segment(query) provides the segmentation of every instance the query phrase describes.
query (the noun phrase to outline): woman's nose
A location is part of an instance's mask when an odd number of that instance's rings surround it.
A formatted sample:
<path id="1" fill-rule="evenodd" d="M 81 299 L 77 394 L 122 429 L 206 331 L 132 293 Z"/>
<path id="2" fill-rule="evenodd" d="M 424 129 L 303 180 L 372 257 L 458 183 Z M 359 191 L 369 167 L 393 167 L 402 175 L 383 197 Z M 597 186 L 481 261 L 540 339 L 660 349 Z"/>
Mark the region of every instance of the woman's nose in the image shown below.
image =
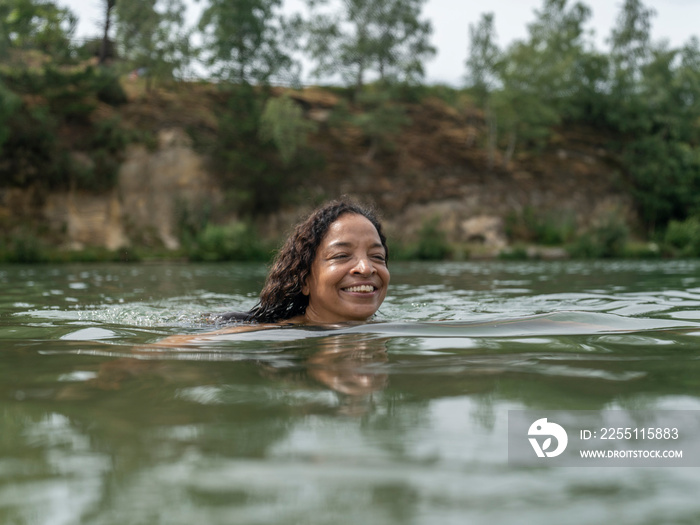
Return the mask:
<path id="1" fill-rule="evenodd" d="M 374 267 L 368 257 L 360 257 L 357 262 L 352 271 L 354 273 L 362 275 L 369 275 L 375 271 Z"/>

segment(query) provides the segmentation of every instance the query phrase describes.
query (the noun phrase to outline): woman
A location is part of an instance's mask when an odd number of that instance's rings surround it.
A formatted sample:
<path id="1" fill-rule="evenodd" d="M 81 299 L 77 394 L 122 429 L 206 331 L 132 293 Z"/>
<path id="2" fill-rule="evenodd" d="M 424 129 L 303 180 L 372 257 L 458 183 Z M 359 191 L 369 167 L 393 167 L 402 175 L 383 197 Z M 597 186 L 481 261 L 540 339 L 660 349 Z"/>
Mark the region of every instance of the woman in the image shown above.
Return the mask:
<path id="1" fill-rule="evenodd" d="M 390 278 L 388 267 L 388 250 L 379 220 L 370 210 L 344 200 L 338 200 L 329 203 L 313 212 L 306 220 L 298 224 L 277 255 L 260 296 L 259 302 L 249 313 L 249 320 L 270 323 L 285 321 L 295 323 L 333 323 L 349 321 L 366 321 L 375 313 L 385 298 Z"/>
<path id="2" fill-rule="evenodd" d="M 254 330 L 287 324 L 331 324 L 356 321 L 366 321 L 374 315 L 386 297 L 390 276 L 388 268 L 388 249 L 380 222 L 372 211 L 355 203 L 343 199 L 330 202 L 311 213 L 309 217 L 297 225 L 275 258 L 258 303 L 247 313 L 224 314 L 218 319 L 254 322 L 254 325 L 238 326 L 214 332 L 218 334 Z M 203 340 L 214 334 L 201 334 L 197 336 L 173 336 L 161 341 L 159 345 L 170 345 Z"/>

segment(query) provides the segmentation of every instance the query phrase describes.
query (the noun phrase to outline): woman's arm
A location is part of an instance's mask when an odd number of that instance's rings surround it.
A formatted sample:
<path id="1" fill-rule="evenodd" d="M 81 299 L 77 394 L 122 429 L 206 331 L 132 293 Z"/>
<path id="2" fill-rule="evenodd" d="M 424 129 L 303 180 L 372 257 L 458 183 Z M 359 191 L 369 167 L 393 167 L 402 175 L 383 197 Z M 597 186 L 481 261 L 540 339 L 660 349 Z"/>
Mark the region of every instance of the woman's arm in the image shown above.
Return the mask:
<path id="1" fill-rule="evenodd" d="M 239 333 L 263 330 L 279 327 L 275 324 L 254 324 L 252 325 L 243 325 L 228 327 L 214 331 L 196 334 L 186 334 L 169 336 L 148 346 L 157 347 L 174 347 L 192 345 L 211 340 L 219 335 Z"/>

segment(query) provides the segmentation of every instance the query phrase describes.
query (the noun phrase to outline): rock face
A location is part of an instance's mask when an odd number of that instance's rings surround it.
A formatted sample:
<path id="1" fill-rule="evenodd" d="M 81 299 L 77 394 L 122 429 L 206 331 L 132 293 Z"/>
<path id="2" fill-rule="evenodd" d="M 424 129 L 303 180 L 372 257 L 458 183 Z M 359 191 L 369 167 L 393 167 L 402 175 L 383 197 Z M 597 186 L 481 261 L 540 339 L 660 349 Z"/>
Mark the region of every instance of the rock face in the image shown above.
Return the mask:
<path id="1" fill-rule="evenodd" d="M 151 244 L 158 243 L 169 249 L 176 249 L 180 246 L 177 234 L 177 222 L 184 214 L 205 213 L 204 208 L 215 206 L 220 197 L 220 193 L 203 166 L 203 159 L 192 150 L 189 138 L 182 129 L 170 129 L 159 132 L 157 151 L 149 151 L 143 146 L 133 146 L 128 149 L 125 160 L 120 168 L 117 188 L 105 194 L 94 194 L 73 191 L 49 194 L 42 212 L 54 231 L 65 232 L 68 246 L 73 249 L 81 249 L 87 246 L 101 246 L 113 250 L 130 245 L 133 241 L 146 241 Z"/>
<path id="2" fill-rule="evenodd" d="M 626 194 L 610 190 L 604 164 L 590 161 L 586 163 L 588 185 L 579 184 L 581 177 L 569 172 L 570 158 L 557 176 L 534 176 L 524 170 L 490 173 L 468 166 L 437 169 L 412 170 L 407 176 L 400 163 L 391 171 L 378 174 L 372 166 L 356 166 L 352 173 L 323 188 L 326 198 L 348 193 L 362 201 L 375 202 L 383 213 L 388 235 L 407 241 L 415 240 L 425 223 L 432 220 L 449 242 L 469 244 L 471 253 L 481 256 L 494 256 L 508 246 L 505 218 L 522 217 L 526 210 L 570 219 L 578 229 L 585 229 L 607 214 L 622 216 L 630 223 L 634 223 L 631 199 Z M 43 214 L 53 230 L 65 236 L 69 248 L 78 249 L 88 246 L 102 246 L 113 250 L 136 243 L 159 244 L 168 249 L 179 248 L 178 222 L 188 217 L 205 217 L 220 204 L 224 193 L 206 169 L 204 159 L 193 150 L 189 136 L 179 127 L 159 132 L 157 150 L 151 151 L 140 145 L 130 147 L 119 172 L 117 187 L 108 193 L 98 195 L 77 191 L 50 194 L 45 201 Z M 284 209 L 275 214 L 258 219 L 261 235 L 279 238 L 308 206 L 302 205 L 297 209 Z"/>
<path id="3" fill-rule="evenodd" d="M 133 147 L 129 151 L 125 161 L 120 168 L 118 190 L 124 222 L 129 224 L 132 238 L 136 236 L 145 236 L 150 242 L 154 238 L 162 243 L 167 249 L 175 249 L 179 247 L 179 241 L 177 237 L 177 223 L 185 214 L 202 213 L 216 205 L 221 193 L 214 185 L 210 176 L 203 167 L 203 159 L 192 150 L 190 139 L 182 129 L 170 129 L 161 131 L 158 138 L 159 146 L 157 151 L 149 152 L 142 146 Z"/>
<path id="4" fill-rule="evenodd" d="M 561 224 L 580 233 L 613 216 L 632 226 L 638 221 L 618 163 L 612 162 L 601 145 L 606 142 L 595 133 L 564 129 L 551 140 L 558 146 L 507 160 L 497 152 L 489 156 L 483 146 L 485 129 L 478 112 L 454 109 L 436 98 L 405 106 L 409 123 L 391 143 L 375 150 L 359 128 L 327 122 L 339 98 L 327 92 L 305 90 L 291 96 L 304 109 L 306 117 L 319 123 L 319 132 L 310 136 L 310 145 L 324 161 L 322 171 L 306 173 L 296 194 L 297 204 L 257 218 L 256 228 L 263 238 L 280 238 L 299 217 L 316 203 L 345 194 L 379 206 L 389 236 L 410 244 L 426 233 L 426 224 L 442 232 L 448 242 L 466 244 L 472 256 L 494 256 L 506 248 L 510 237 L 527 240 L 533 221 L 549 226 Z M 116 249 L 135 244 L 160 245 L 170 250 L 179 248 L 179 230 L 182 223 L 200 224 L 227 211 L 220 204 L 231 189 L 222 187 L 207 169 L 206 160 L 195 152 L 185 128 L 205 129 L 207 140 L 217 139 L 217 108 L 222 109 L 219 93 L 194 91 L 185 97 L 160 95 L 156 100 L 135 101 L 122 115 L 135 128 L 147 121 L 149 129 L 161 129 L 155 151 L 140 145 L 131 145 L 120 168 L 117 187 L 104 194 L 71 191 L 38 196 L 29 191 L 0 187 L 0 222 L 17 218 L 21 224 L 40 214 L 55 234 L 74 250 L 93 245 Z M 81 162 L 80 153 L 74 152 L 74 161 Z"/>
<path id="5" fill-rule="evenodd" d="M 48 197 L 44 210 L 44 215 L 48 220 L 53 229 L 59 229 L 64 230 L 68 241 L 68 247 L 77 250 L 82 249 L 87 246 L 102 246 L 114 251 L 129 244 L 129 240 L 124 232 L 122 207 L 116 191 L 112 191 L 105 195 L 96 195 L 80 192 L 69 192 L 52 194 Z"/>
<path id="6" fill-rule="evenodd" d="M 575 231 L 582 232 L 612 217 L 619 217 L 628 224 L 635 224 L 637 220 L 630 197 L 622 193 L 595 191 L 594 187 L 563 189 L 555 189 L 547 185 L 547 181 L 520 185 L 514 180 L 505 179 L 470 183 L 450 191 L 450 196 L 440 198 L 441 189 L 433 188 L 433 201 L 426 196 L 418 199 L 409 193 L 423 191 L 426 186 L 435 185 L 434 181 L 419 182 L 415 181 L 407 187 L 401 187 L 398 191 L 408 193 L 404 198 L 409 204 L 395 213 L 385 213 L 388 233 L 405 241 L 415 240 L 416 236 L 427 222 L 433 221 L 437 228 L 445 233 L 447 241 L 469 245 L 472 255 L 490 257 L 498 255 L 508 244 L 506 220 L 513 226 L 525 228 L 520 224 L 528 214 L 556 224 L 569 222 Z M 386 191 L 376 196 L 376 202 L 387 202 L 387 207 L 379 206 L 384 210 L 391 207 L 390 199 L 391 192 Z M 362 192 L 356 192 L 357 197 L 362 197 Z"/>

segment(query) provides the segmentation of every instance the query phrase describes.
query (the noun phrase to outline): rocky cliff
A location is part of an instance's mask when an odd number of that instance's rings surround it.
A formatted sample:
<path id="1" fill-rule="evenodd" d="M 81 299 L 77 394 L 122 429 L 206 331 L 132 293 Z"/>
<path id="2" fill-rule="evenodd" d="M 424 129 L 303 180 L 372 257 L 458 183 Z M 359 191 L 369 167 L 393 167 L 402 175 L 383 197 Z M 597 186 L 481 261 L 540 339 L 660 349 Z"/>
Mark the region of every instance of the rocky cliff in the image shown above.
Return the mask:
<path id="1" fill-rule="evenodd" d="M 509 243 L 509 235 L 527 213 L 569 220 L 579 231 L 590 227 L 602 217 L 617 215 L 630 225 L 636 222 L 631 199 L 625 191 L 619 173 L 593 134 L 565 129 L 551 140 L 549 147 L 537 154 L 519 155 L 506 164 L 498 154 L 489 160 L 484 145 L 486 131 L 479 113 L 472 109 L 459 111 L 436 98 L 405 106 L 409 122 L 388 149 L 370 153 L 366 139 L 353 127 L 329 125 L 328 117 L 337 101 L 333 95 L 316 90 L 312 93 L 297 92 L 291 95 L 303 108 L 307 117 L 320 123 L 319 131 L 311 137 L 312 146 L 325 158 L 323 172 L 309 174 L 302 183 L 307 199 L 257 219 L 261 233 L 269 237 L 279 237 L 290 223 L 313 202 L 345 194 L 378 204 L 384 216 L 391 236 L 410 241 L 427 221 L 432 221 L 452 241 L 473 245 L 479 254 L 494 255 Z M 171 250 L 179 247 L 178 224 L 184 213 L 195 213 L 203 208 L 214 210 L 221 206 L 225 192 L 236 188 L 223 188 L 206 157 L 196 151 L 186 129 L 195 124 L 206 128 L 211 135 L 217 133 L 215 112 L 200 92 L 149 100 L 142 95 L 120 111 L 131 126 L 147 125 L 158 139 L 154 148 L 129 145 L 119 170 L 117 187 L 104 194 L 70 191 L 54 193 L 37 198 L 28 190 L 1 190 L 0 195 L 0 217 L 27 214 L 42 217 L 54 235 L 72 250 L 94 245 L 114 249 L 134 244 L 159 244 Z M 217 216 L 222 221 L 235 220 L 235 213 L 224 211 Z"/>

